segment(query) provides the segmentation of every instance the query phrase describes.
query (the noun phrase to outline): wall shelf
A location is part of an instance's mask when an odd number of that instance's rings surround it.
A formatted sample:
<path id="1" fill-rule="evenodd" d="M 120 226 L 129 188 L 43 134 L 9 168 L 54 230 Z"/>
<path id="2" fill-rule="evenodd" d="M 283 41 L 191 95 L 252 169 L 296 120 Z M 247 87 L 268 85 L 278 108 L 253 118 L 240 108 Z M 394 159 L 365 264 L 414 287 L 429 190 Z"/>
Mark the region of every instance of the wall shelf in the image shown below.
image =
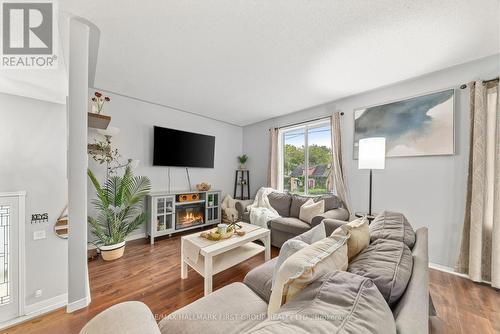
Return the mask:
<path id="1" fill-rule="evenodd" d="M 89 111 L 88 116 L 88 127 L 93 128 L 106 130 L 111 120 L 111 117 L 106 115 L 91 113 Z"/>

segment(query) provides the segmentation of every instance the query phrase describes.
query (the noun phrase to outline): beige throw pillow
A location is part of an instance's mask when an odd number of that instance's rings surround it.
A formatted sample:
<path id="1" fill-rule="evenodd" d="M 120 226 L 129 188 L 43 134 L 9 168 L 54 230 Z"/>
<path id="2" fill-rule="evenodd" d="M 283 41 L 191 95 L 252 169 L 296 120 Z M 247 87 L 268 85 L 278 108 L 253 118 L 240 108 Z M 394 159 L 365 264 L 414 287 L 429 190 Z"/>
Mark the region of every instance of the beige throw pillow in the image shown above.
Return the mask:
<path id="1" fill-rule="evenodd" d="M 316 279 L 324 274 L 339 270 L 345 271 L 348 265 L 347 248 L 347 237 L 343 236 L 330 236 L 312 244 L 298 251 L 285 260 L 279 269 L 276 278 L 274 288 L 271 295 L 268 307 L 268 315 L 270 316 L 279 310 L 281 305 L 292 299 L 299 292 Z"/>
<path id="2" fill-rule="evenodd" d="M 316 202 L 315 203 L 313 199 L 308 199 L 300 208 L 299 219 L 309 224 L 311 224 L 312 219 L 316 216 L 320 215 L 324 213 L 324 207 L 325 203 L 324 200 L 323 200 Z"/>
<path id="3" fill-rule="evenodd" d="M 370 233 L 368 220 L 366 217 L 362 217 L 341 226 L 336 229 L 332 234 L 332 236 L 348 236 L 349 238 L 347 242 L 348 252 L 348 259 L 351 260 L 368 246 L 370 242 Z"/>

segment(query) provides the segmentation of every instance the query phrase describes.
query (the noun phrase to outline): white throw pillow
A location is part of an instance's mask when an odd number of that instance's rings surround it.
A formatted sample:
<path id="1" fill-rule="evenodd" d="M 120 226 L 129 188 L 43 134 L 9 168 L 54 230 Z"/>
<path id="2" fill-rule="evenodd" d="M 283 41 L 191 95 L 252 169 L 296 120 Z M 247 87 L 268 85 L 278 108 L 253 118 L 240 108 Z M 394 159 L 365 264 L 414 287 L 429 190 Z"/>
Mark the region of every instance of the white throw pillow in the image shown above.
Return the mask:
<path id="1" fill-rule="evenodd" d="M 348 256 L 349 260 L 353 259 L 357 255 L 363 251 L 370 243 L 370 235 L 368 219 L 365 216 L 345 224 L 337 228 L 331 235 L 343 235 L 350 236 L 347 243 L 348 247 Z"/>
<path id="2" fill-rule="evenodd" d="M 280 267 L 285 261 L 289 257 L 301 249 L 309 245 L 326 238 L 326 232 L 325 227 L 323 221 L 320 224 L 312 228 L 308 231 L 304 233 L 286 241 L 281 247 L 278 258 L 275 265 L 273 272 L 272 281 L 272 285 L 271 290 L 273 290 L 276 279 L 277 273 Z"/>
<path id="3" fill-rule="evenodd" d="M 272 279 L 272 284 L 271 289 L 273 291 L 278 271 L 281 266 L 285 261 L 285 260 L 298 251 L 308 246 L 309 244 L 301 240 L 289 239 L 282 246 L 280 250 L 278 258 L 274 267 Z"/>
<path id="4" fill-rule="evenodd" d="M 298 251 L 289 257 L 281 266 L 278 271 L 276 278 L 275 287 L 272 291 L 268 306 L 268 316 L 270 317 L 280 308 L 282 304 L 291 300 L 304 288 L 319 277 L 325 274 L 338 270 L 344 271 L 348 268 L 347 245 L 347 237 L 333 235 L 324 239 L 307 246 Z"/>
<path id="5" fill-rule="evenodd" d="M 324 200 L 321 200 L 315 203 L 313 199 L 308 199 L 300 208 L 299 219 L 309 224 L 311 224 L 312 219 L 316 216 L 320 215 L 324 213 L 324 208 L 325 204 Z"/>

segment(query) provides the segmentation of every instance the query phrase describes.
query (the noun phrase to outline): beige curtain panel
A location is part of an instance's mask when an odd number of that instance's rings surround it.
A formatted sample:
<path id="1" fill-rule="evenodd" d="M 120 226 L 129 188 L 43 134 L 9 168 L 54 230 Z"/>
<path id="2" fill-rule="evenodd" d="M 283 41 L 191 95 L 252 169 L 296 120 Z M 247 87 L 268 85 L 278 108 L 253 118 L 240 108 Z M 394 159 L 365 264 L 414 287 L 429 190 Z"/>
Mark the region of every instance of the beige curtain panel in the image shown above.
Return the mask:
<path id="1" fill-rule="evenodd" d="M 486 83 L 479 81 L 470 82 L 470 142 L 468 188 L 467 193 L 466 207 L 460 255 L 457 267 L 458 271 L 468 275 L 472 281 L 489 283 L 496 288 L 500 288 L 500 117 L 498 80 Z"/>
<path id="2" fill-rule="evenodd" d="M 278 144 L 279 128 L 272 128 L 268 131 L 270 131 L 270 147 L 269 154 L 268 177 L 268 187 L 272 188 L 277 189 L 278 185 Z"/>
<path id="3" fill-rule="evenodd" d="M 349 199 L 346 175 L 346 169 L 343 160 L 341 134 L 341 121 L 340 112 L 333 113 L 331 124 L 332 152 L 332 168 L 330 176 L 329 190 L 336 194 L 343 202 L 350 215 L 352 215 L 351 207 Z"/>

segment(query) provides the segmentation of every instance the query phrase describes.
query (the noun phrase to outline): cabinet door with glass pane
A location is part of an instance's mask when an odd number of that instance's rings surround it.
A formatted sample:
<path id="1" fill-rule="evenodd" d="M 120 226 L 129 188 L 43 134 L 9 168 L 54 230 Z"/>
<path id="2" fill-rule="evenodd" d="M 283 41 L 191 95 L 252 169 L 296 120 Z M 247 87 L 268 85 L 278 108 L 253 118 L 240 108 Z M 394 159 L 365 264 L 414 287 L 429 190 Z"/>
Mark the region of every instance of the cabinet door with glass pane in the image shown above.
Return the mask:
<path id="1" fill-rule="evenodd" d="M 164 196 L 160 197 L 153 197 L 153 209 L 154 219 L 153 230 L 155 235 L 162 235 L 167 233 L 171 233 L 174 229 L 174 225 L 175 197 L 173 196 Z"/>
<path id="2" fill-rule="evenodd" d="M 220 209 L 221 211 L 220 204 L 220 192 L 208 192 L 207 194 L 206 211 L 206 219 L 208 224 L 212 224 L 220 222 Z"/>

